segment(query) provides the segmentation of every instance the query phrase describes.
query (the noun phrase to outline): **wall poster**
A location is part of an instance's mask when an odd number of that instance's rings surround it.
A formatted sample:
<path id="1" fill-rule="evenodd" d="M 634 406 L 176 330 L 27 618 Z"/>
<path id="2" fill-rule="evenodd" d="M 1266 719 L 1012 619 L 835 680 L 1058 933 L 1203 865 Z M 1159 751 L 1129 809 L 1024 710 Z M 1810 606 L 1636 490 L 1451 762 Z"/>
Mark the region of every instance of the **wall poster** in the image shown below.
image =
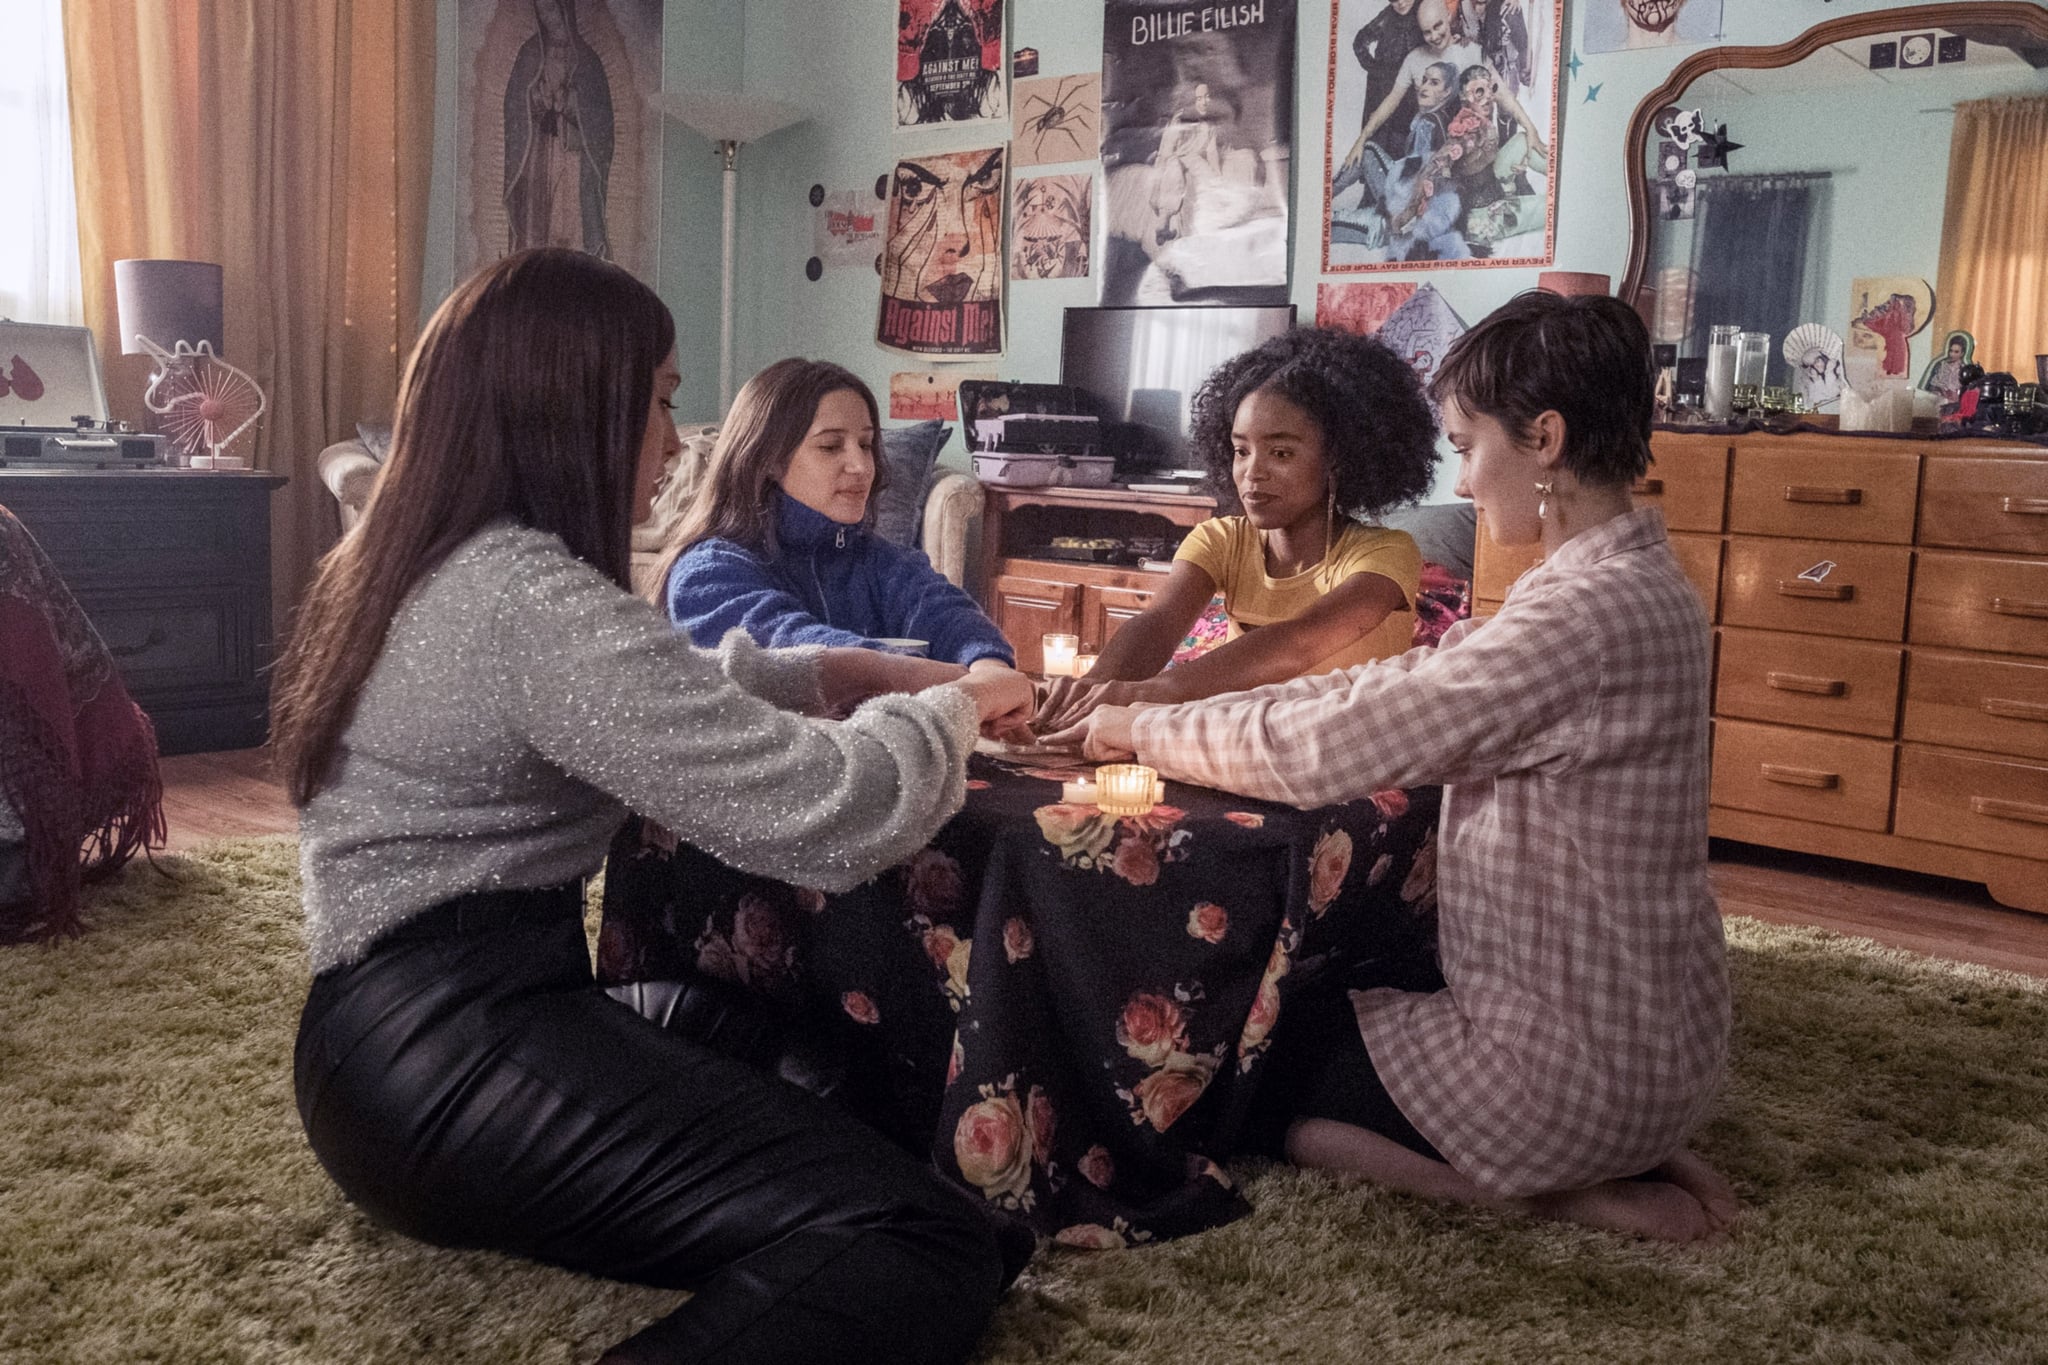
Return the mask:
<path id="1" fill-rule="evenodd" d="M 655 279 L 659 243 L 661 119 L 643 98 L 660 87 L 662 26 L 661 0 L 460 0 L 458 15 L 458 101 L 455 270 L 458 279 L 515 250 L 544 245 L 572 247 L 614 262 L 646 281 Z"/>
<path id="2" fill-rule="evenodd" d="M 884 349 L 933 359 L 986 357 L 1002 354 L 1005 262 L 1002 225 L 1006 186 L 1006 146 L 899 159 L 889 184 L 888 226 L 882 252 L 882 291 L 876 341 Z"/>
<path id="3" fill-rule="evenodd" d="M 1586 53 L 1594 53 L 1716 41 L 1721 37 L 1723 0 L 1586 0 L 1582 22 L 1581 46 Z"/>
<path id="4" fill-rule="evenodd" d="M 1004 41 L 1005 0 L 897 0 L 898 14 L 895 122 L 901 128 L 999 120 L 1007 122 L 1009 113 Z"/>
<path id="5" fill-rule="evenodd" d="M 1289 272 L 1287 243 L 1296 21 L 1296 0 L 1240 0 L 1236 3 L 1186 3 L 1182 0 L 1106 0 L 1102 97 L 1106 232 L 1098 271 L 1102 304 L 1286 303 Z"/>
<path id="6" fill-rule="evenodd" d="M 1099 156 L 1101 125 L 1101 79 L 1098 72 L 1017 81 L 1012 140 L 1016 167 L 1094 160 Z"/>
<path id="7" fill-rule="evenodd" d="M 1020 280 L 1086 277 L 1090 272 L 1092 174 L 1078 173 L 1018 178 L 1011 220 L 1011 279 Z"/>
<path id="8" fill-rule="evenodd" d="M 1331 30 L 1324 166 L 1323 270 L 1333 273 L 1442 267 L 1550 265 L 1554 258 L 1556 134 L 1563 0 L 1336 0 Z"/>

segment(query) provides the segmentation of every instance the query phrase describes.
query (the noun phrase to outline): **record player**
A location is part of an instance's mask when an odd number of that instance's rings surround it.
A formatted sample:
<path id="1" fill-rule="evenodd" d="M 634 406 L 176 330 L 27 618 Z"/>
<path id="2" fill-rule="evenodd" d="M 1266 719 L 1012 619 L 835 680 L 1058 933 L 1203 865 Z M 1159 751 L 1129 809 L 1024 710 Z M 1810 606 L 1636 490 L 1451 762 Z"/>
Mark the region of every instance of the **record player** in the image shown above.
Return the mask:
<path id="1" fill-rule="evenodd" d="M 87 328 L 0 321 L 0 468 L 107 468 L 163 466 L 166 462 L 167 437 L 141 432 L 110 418 L 92 333 Z"/>

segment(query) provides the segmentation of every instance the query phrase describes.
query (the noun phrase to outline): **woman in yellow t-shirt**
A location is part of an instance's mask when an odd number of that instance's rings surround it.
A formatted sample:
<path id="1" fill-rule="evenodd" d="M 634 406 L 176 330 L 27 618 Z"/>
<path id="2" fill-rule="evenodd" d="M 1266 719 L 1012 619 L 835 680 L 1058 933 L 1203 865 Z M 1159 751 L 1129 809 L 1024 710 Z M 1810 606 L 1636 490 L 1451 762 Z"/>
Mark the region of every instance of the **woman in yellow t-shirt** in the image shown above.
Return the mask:
<path id="1" fill-rule="evenodd" d="M 1435 421 L 1414 371 L 1381 342 L 1330 329 L 1305 327 L 1276 338 L 1221 365 L 1193 399 L 1191 446 L 1207 466 L 1220 500 L 1242 510 L 1210 519 L 1188 535 L 1152 604 L 1108 640 L 1087 678 L 1056 680 L 1036 718 L 1040 731 L 1069 727 L 1098 706 L 1189 701 L 1402 654 L 1410 645 L 1422 558 L 1409 535 L 1371 524 L 1370 519 L 1418 498 L 1430 488 L 1437 455 Z M 1222 592 L 1230 630 L 1225 643 L 1199 658 L 1164 672 L 1175 648 L 1216 593 Z"/>

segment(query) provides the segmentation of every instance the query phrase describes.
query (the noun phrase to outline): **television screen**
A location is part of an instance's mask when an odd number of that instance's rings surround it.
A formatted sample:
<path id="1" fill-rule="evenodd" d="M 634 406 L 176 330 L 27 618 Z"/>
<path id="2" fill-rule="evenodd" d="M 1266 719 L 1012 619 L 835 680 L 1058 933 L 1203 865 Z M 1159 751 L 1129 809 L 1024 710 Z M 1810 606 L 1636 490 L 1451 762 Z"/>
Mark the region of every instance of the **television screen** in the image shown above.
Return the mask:
<path id="1" fill-rule="evenodd" d="M 1193 465 L 1186 448 L 1192 397 L 1209 374 L 1222 362 L 1294 327 L 1295 310 L 1292 304 L 1266 307 L 1140 307 L 1070 308 L 1064 311 L 1060 382 L 1081 390 L 1103 422 L 1105 452 L 1117 456 L 1118 477 L 1143 479 Z"/>

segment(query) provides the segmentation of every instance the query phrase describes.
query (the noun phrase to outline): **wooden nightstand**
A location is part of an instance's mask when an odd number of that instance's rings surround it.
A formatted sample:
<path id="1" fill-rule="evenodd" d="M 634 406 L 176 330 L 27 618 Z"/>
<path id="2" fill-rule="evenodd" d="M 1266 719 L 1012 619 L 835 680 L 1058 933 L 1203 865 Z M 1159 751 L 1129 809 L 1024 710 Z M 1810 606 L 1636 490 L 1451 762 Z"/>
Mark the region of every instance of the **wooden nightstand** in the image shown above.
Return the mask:
<path id="1" fill-rule="evenodd" d="M 263 743 L 267 733 L 267 669 L 272 653 L 269 498 L 285 477 L 258 471 L 9 469 L 0 469 L 0 500 L 31 530 L 105 641 L 133 697 L 153 720 L 163 754 L 249 748 Z"/>
<path id="2" fill-rule="evenodd" d="M 980 579 L 989 613 L 1016 652 L 1018 669 L 1035 674 L 1042 671 L 1041 636 L 1046 633 L 1077 634 L 1085 653 L 1098 652 L 1125 622 L 1145 609 L 1166 575 L 1125 567 L 1031 557 L 1031 550 L 1045 548 L 1054 536 L 1162 537 L 1173 541 L 1215 513 L 1215 501 L 1207 495 L 1139 492 L 1123 488 L 1008 488 L 985 486 Z"/>

